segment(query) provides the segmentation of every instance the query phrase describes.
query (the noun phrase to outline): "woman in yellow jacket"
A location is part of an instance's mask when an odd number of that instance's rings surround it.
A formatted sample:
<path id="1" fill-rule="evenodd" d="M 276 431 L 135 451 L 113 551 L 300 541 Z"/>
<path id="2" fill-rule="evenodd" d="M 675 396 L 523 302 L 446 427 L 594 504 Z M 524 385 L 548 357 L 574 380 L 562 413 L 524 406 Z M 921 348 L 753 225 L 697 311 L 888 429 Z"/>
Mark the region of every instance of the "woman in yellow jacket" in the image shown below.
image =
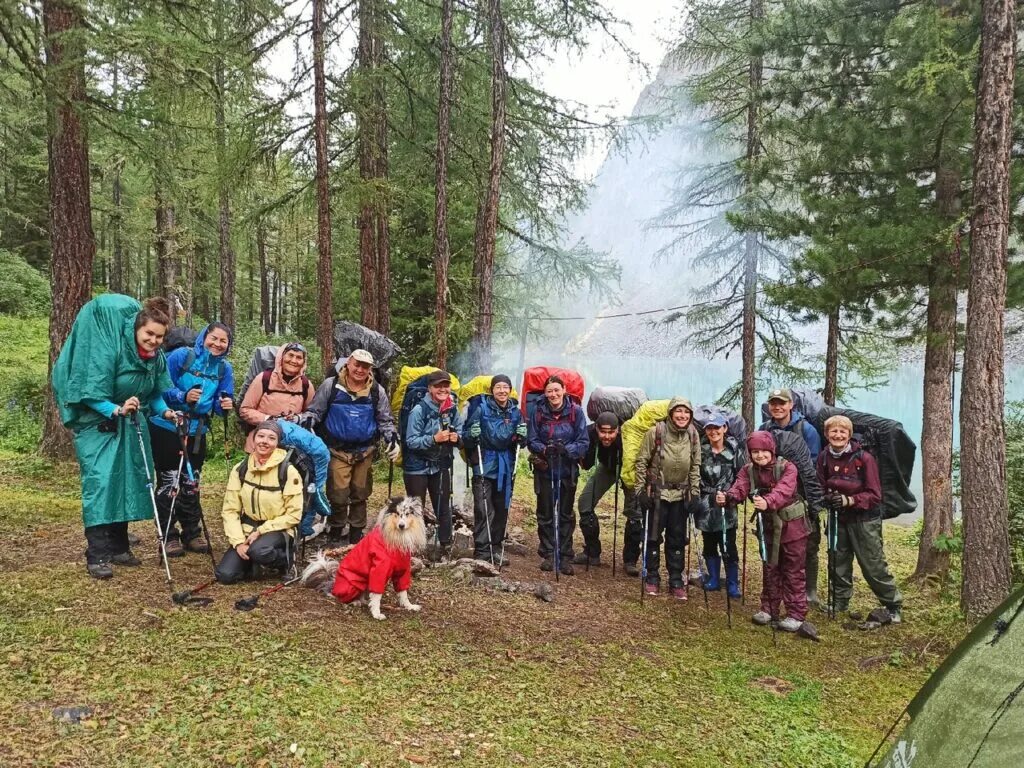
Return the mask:
<path id="1" fill-rule="evenodd" d="M 214 571 L 219 583 L 230 584 L 251 576 L 253 563 L 284 571 L 290 565 L 294 533 L 303 513 L 303 488 L 301 476 L 294 466 L 281 467 L 286 457 L 286 451 L 278 447 L 282 435 L 280 427 L 274 421 L 264 421 L 254 431 L 254 451 L 247 459 L 234 467 L 229 475 L 222 511 L 225 534 L 231 545 Z"/>

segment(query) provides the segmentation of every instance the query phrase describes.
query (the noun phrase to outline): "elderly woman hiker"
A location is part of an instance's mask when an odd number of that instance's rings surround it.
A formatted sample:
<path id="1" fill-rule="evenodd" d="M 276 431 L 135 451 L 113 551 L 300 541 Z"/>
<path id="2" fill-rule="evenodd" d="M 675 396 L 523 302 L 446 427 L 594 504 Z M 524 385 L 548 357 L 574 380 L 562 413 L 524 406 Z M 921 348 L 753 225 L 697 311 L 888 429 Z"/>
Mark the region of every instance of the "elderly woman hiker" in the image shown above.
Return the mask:
<path id="1" fill-rule="evenodd" d="M 828 446 L 818 454 L 816 468 L 829 512 L 829 534 L 834 552 L 831 557 L 830 574 L 833 595 L 828 596 L 836 613 L 847 613 L 853 591 L 853 561 L 855 557 L 868 584 L 883 606 L 873 611 L 869 618 L 881 624 L 902 622 L 902 596 L 886 563 L 882 539 L 881 485 L 877 460 L 852 439 L 853 423 L 847 416 L 834 415 L 823 425 Z"/>
<path id="2" fill-rule="evenodd" d="M 293 422 L 309 408 L 315 394 L 315 389 L 306 375 L 308 356 L 305 347 L 296 341 L 284 345 L 278 350 L 273 368 L 254 379 L 245 393 L 239 407 L 239 416 L 245 423 L 254 427 L 271 418 L 284 418 Z M 244 449 L 248 453 L 253 452 L 254 434 L 249 431 Z"/>
<path id="3" fill-rule="evenodd" d="M 154 414 L 172 422 L 176 417 L 161 394 L 172 386 L 160 347 L 170 323 L 170 304 L 163 298 L 148 299 L 144 306 L 126 296 L 108 293 L 89 302 L 81 310 L 52 370 L 52 388 L 63 425 L 71 430 L 81 475 L 83 521 L 87 543 L 87 571 L 94 579 L 112 578 L 112 565 L 137 566 L 141 564 L 129 549 L 128 522 L 152 518 L 154 513 L 147 478 L 150 463 L 147 414 Z M 144 435 L 141 447 L 137 429 Z"/>
<path id="4" fill-rule="evenodd" d="M 167 367 L 173 386 L 163 393 L 167 402 L 184 413 L 183 436 L 178 435 L 179 424 L 156 414 L 150 418 L 152 447 L 157 474 L 157 505 L 165 540 L 165 551 L 169 557 L 183 557 L 186 550 L 199 553 L 209 553 L 209 548 L 202 534 L 202 512 L 199 495 L 199 477 L 207 452 L 207 434 L 212 416 L 220 415 L 233 408 L 233 370 L 226 357 L 230 349 L 232 335 L 230 329 L 222 323 L 211 323 L 199 333 L 193 347 L 180 347 L 167 355 Z M 182 468 L 186 457 L 193 474 L 190 478 Z M 182 456 L 182 443 L 187 448 L 187 456 Z"/>
<path id="5" fill-rule="evenodd" d="M 254 564 L 283 571 L 291 565 L 295 530 L 301 520 L 303 509 L 303 481 L 295 466 L 286 463 L 286 451 L 279 447 L 283 431 L 273 420 L 260 423 L 252 433 L 254 448 L 253 453 L 233 468 L 228 478 L 222 510 L 225 535 L 230 546 L 214 570 L 219 583 L 230 584 L 254 575 Z"/>

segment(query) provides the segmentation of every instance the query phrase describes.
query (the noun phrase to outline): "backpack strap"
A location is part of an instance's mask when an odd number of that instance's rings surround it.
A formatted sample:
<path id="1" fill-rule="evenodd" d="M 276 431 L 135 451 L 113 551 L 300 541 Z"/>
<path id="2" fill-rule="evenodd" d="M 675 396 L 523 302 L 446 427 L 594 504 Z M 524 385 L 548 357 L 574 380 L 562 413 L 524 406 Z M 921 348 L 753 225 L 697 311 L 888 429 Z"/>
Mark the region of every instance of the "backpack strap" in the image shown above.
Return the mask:
<path id="1" fill-rule="evenodd" d="M 273 369 L 267 369 L 261 375 L 262 390 L 264 395 L 268 394 L 272 392 L 284 394 L 295 395 L 300 393 L 284 390 L 270 390 L 270 381 L 273 373 Z M 308 400 L 311 383 L 309 379 L 304 373 L 300 377 L 303 385 L 302 396 L 304 402 Z"/>

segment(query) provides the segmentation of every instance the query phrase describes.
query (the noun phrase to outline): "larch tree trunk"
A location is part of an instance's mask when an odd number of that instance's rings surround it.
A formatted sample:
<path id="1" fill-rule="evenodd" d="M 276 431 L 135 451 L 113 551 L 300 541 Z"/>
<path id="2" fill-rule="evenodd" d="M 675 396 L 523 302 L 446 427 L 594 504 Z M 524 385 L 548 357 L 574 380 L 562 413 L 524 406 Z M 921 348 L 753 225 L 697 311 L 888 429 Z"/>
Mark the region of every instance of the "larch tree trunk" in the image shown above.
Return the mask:
<path id="1" fill-rule="evenodd" d="M 122 238 L 123 215 L 122 208 L 122 180 L 123 158 L 119 154 L 113 161 L 113 175 L 111 191 L 112 212 L 111 217 L 112 260 L 110 276 L 110 290 L 115 293 L 122 293 L 127 290 L 128 280 L 125 271 L 125 266 Z M 112 99 L 115 109 L 120 109 L 119 96 L 119 64 L 115 55 L 112 67 Z"/>
<path id="2" fill-rule="evenodd" d="M 975 620 L 985 616 L 1008 595 L 1011 583 L 1004 413 L 1004 317 L 1007 276 L 1007 249 L 1009 225 L 1009 171 L 1012 134 L 1016 31 L 1015 4 L 1009 0 L 983 0 L 980 62 L 974 124 L 973 198 L 971 219 L 970 276 L 960 420 L 964 546 L 961 603 L 966 615 Z"/>
<path id="3" fill-rule="evenodd" d="M 176 239 L 176 218 L 174 204 L 167 199 L 164 189 L 158 182 L 155 192 L 156 207 L 155 212 L 156 234 L 157 268 L 160 294 L 167 298 L 172 310 L 172 324 L 178 307 L 178 285 L 180 261 Z"/>
<path id="4" fill-rule="evenodd" d="M 822 393 L 823 400 L 827 405 L 835 406 L 838 389 L 839 347 L 840 339 L 840 324 L 841 310 L 837 304 L 828 316 L 824 385 Z"/>
<path id="5" fill-rule="evenodd" d="M 756 232 L 747 232 L 744 239 L 743 306 L 741 349 L 741 411 L 749 429 L 755 429 L 756 369 L 756 329 L 757 295 L 760 243 Z M 758 110 L 762 80 L 763 61 L 761 55 L 752 55 L 749 62 L 748 73 L 747 131 L 745 156 L 747 167 L 747 174 L 744 184 L 744 193 L 749 199 L 753 194 L 752 170 L 761 154 Z M 764 15 L 763 0 L 751 0 L 750 7 L 751 24 L 758 24 Z"/>
<path id="6" fill-rule="evenodd" d="M 260 326 L 267 335 L 272 333 L 270 305 L 270 288 L 267 259 L 267 242 L 265 224 L 261 218 L 257 226 L 257 251 L 260 279 Z"/>
<path id="7" fill-rule="evenodd" d="M 434 233 L 435 305 L 435 366 L 446 369 L 448 352 L 447 331 L 448 270 L 450 259 L 450 245 L 448 227 L 448 203 L 447 182 L 450 136 L 450 122 L 454 83 L 454 67 L 452 47 L 452 29 L 453 23 L 452 0 L 442 0 L 441 15 L 440 60 L 437 140 L 435 154 L 435 210 Z"/>
<path id="8" fill-rule="evenodd" d="M 227 133 L 225 111 L 226 92 L 223 53 L 218 49 L 222 45 L 224 16 L 223 4 L 218 1 L 216 9 L 216 31 L 218 48 L 214 63 L 214 100 L 218 189 L 218 243 L 220 282 L 220 320 L 230 327 L 235 327 L 236 291 L 236 271 L 235 256 L 231 243 L 231 221 L 229 188 L 230 176 L 227 166 Z"/>
<path id="9" fill-rule="evenodd" d="M 474 275 L 476 279 L 477 313 L 474 334 L 474 350 L 482 370 L 489 369 L 491 362 L 491 346 L 493 327 L 494 270 L 496 254 L 497 229 L 500 206 L 500 185 L 505 153 L 506 113 L 507 95 L 506 91 L 505 44 L 501 0 L 488 0 L 488 27 L 491 64 L 491 120 L 489 136 L 490 156 L 481 216 L 479 217 L 474 246 Z"/>
<path id="10" fill-rule="evenodd" d="M 959 271 L 959 249 L 953 242 L 933 253 L 929 268 L 923 392 L 923 424 L 921 445 L 923 493 L 923 526 L 914 578 L 921 579 L 936 577 L 943 581 L 949 569 L 950 557 L 947 548 L 937 549 L 935 543 L 942 536 L 950 536 L 953 531 L 952 463 L 953 455 L 953 381 L 956 359 L 957 275 Z M 960 176 L 953 168 L 941 166 L 936 170 L 936 208 L 941 218 L 953 225 L 960 213 Z"/>
<path id="11" fill-rule="evenodd" d="M 318 254 L 317 265 L 318 293 L 317 318 L 317 338 L 324 375 L 330 375 L 333 365 L 333 281 L 329 174 L 328 161 L 326 90 L 324 68 L 324 0 L 313 0 L 314 99 L 317 211 L 317 242 Z"/>
<path id="12" fill-rule="evenodd" d="M 50 278 L 53 302 L 49 326 L 48 377 L 80 309 L 90 298 L 95 242 L 91 219 L 90 176 L 86 114 L 85 46 L 82 36 L 85 28 L 78 4 L 49 0 L 44 0 L 42 7 L 45 40 L 48 119 L 47 145 L 49 196 L 49 237 L 51 249 Z M 70 458 L 73 454 L 70 436 L 62 425 L 48 385 L 40 451 L 45 455 L 56 458 Z"/>

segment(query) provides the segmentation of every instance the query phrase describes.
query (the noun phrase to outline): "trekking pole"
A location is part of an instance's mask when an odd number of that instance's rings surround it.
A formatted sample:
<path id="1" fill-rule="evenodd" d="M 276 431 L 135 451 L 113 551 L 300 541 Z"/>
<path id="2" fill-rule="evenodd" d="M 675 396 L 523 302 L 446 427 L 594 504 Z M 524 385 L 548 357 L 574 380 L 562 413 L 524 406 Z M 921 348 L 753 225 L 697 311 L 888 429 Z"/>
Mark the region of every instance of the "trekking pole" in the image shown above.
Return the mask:
<path id="1" fill-rule="evenodd" d="M 689 531 L 690 517 L 687 513 L 684 519 L 685 532 L 684 545 L 686 549 L 685 575 L 684 588 L 688 598 L 689 585 L 691 574 L 691 558 L 692 548 L 689 544 L 690 529 Z"/>
<path id="2" fill-rule="evenodd" d="M 228 416 L 227 412 L 222 410 L 222 418 L 224 430 L 224 451 L 225 461 L 229 470 L 230 470 L 231 451 L 229 446 L 228 425 Z M 223 391 L 218 394 L 222 398 L 230 398 L 230 393 Z"/>
<path id="3" fill-rule="evenodd" d="M 390 499 L 392 496 L 392 491 L 394 475 L 394 460 L 389 459 L 388 482 L 388 498 Z"/>
<path id="4" fill-rule="evenodd" d="M 742 515 L 743 521 L 743 543 L 742 570 L 741 605 L 745 605 L 747 593 L 747 569 L 748 531 L 748 520 L 745 507 Z M 739 514 L 739 509 L 736 510 Z"/>
<path id="5" fill-rule="evenodd" d="M 486 481 L 483 471 L 482 450 L 480 444 L 477 445 L 478 461 L 478 465 L 480 480 L 481 499 L 483 506 L 486 530 L 489 559 L 492 566 L 494 565 L 493 550 L 493 544 L 491 534 L 491 520 L 488 514 L 488 490 Z"/>
<path id="6" fill-rule="evenodd" d="M 553 523 L 554 543 L 553 562 L 555 573 L 556 582 L 559 582 L 560 566 L 560 559 L 561 555 L 560 550 L 559 521 L 560 513 L 560 477 L 555 471 L 555 467 L 551 465 L 552 485 L 553 515 L 552 516 Z M 557 457 L 557 454 L 551 458 Z"/>
<path id="7" fill-rule="evenodd" d="M 613 579 L 616 575 L 617 557 L 617 529 L 618 507 L 619 488 L 621 472 L 621 456 L 616 466 L 616 471 L 614 495 L 613 534 L 612 569 Z"/>
<path id="8" fill-rule="evenodd" d="M 206 589 L 216 583 L 216 578 L 212 578 L 191 589 L 173 593 L 172 600 L 175 604 L 180 605 L 194 604 L 201 606 L 209 605 L 213 602 L 213 598 L 209 597 L 194 597 L 200 592 Z"/>
<path id="9" fill-rule="evenodd" d="M 510 482 L 511 488 L 510 499 L 514 492 L 515 482 L 517 474 L 520 451 L 521 445 L 517 442 L 511 478 Z M 509 520 L 511 508 L 506 513 L 505 529 L 502 534 L 501 553 L 499 560 L 499 570 L 504 560 L 504 554 L 507 537 L 508 520 Z M 511 507 L 511 500 L 508 506 Z"/>
<path id="10" fill-rule="evenodd" d="M 133 412 L 130 417 L 138 438 L 146 476 L 147 486 L 150 495 L 154 518 L 156 528 L 168 586 L 172 584 L 169 562 L 166 552 L 163 529 L 160 522 L 153 483 L 153 477 L 150 471 L 149 462 L 145 447 L 145 441 L 142 434 L 142 430 L 137 418 L 137 412 Z"/>
<path id="11" fill-rule="evenodd" d="M 763 520 L 763 512 L 757 509 L 755 512 L 756 517 L 757 533 L 759 541 L 759 552 L 766 571 L 773 567 L 769 562 L 765 532 L 765 526 Z M 772 631 L 773 645 L 777 645 L 776 609 L 774 599 L 770 599 L 770 605 L 771 609 L 770 616 L 770 620 Z"/>
<path id="12" fill-rule="evenodd" d="M 837 543 L 837 520 L 838 512 L 830 509 L 827 516 L 827 567 L 828 617 L 834 621 L 836 617 L 835 584 L 833 573 Z"/>
<path id="13" fill-rule="evenodd" d="M 647 561 L 648 539 L 650 519 L 650 508 L 645 505 L 644 514 L 643 534 L 641 560 L 640 579 L 640 601 L 642 607 L 644 603 L 647 572 Z"/>
<path id="14" fill-rule="evenodd" d="M 727 531 L 727 519 L 725 506 L 720 507 L 722 526 L 722 552 L 723 558 L 728 558 Z M 726 588 L 727 621 L 728 629 L 732 629 L 732 618 L 731 599 L 728 582 Z"/>
<path id="15" fill-rule="evenodd" d="M 234 603 L 234 609 L 242 611 L 250 611 L 257 607 L 258 602 L 261 597 L 267 597 L 299 581 L 300 577 L 296 576 L 266 589 L 251 597 L 247 598 L 241 598 Z"/>

